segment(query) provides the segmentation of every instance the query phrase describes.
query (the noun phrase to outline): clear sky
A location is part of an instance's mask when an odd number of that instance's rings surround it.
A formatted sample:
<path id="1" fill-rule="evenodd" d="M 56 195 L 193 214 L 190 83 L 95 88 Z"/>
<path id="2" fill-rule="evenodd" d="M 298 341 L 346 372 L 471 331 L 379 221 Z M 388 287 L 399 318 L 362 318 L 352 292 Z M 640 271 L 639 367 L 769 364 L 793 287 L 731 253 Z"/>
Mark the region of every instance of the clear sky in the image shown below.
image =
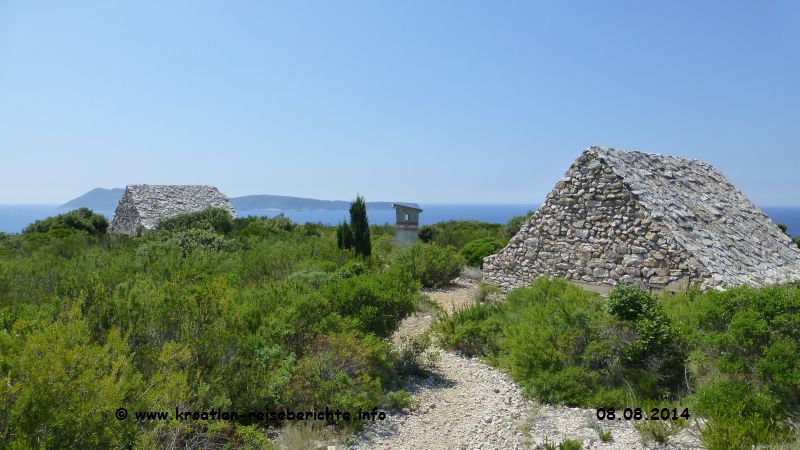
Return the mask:
<path id="1" fill-rule="evenodd" d="M 230 196 L 263 193 L 349 200 L 358 192 L 375 201 L 539 203 L 576 157 L 591 144 L 698 158 L 716 165 L 753 200 L 762 205 L 800 205 L 800 1 L 777 2 L 507 1 L 216 1 L 16 1 L 0 0 L 0 203 L 62 203 L 94 187 L 122 187 L 130 183 L 213 184 Z"/>

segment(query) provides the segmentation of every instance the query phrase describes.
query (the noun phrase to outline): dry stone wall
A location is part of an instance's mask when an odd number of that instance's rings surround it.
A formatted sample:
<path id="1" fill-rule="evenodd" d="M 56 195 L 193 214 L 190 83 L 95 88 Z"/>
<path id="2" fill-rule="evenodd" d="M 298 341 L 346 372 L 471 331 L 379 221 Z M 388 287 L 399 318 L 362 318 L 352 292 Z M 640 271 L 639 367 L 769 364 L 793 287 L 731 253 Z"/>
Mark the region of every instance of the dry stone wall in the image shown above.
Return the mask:
<path id="1" fill-rule="evenodd" d="M 663 288 L 691 278 L 700 279 L 702 270 L 691 258 L 649 215 L 639 204 L 618 175 L 603 161 L 584 154 L 548 196 L 544 205 L 540 208 L 500 254 L 488 257 L 484 264 L 484 279 L 506 290 L 530 282 L 538 276 L 562 277 L 579 282 L 612 286 L 621 283 L 640 283 L 649 288 Z"/>
<path id="2" fill-rule="evenodd" d="M 601 148 L 591 148 L 578 158 L 548 196 L 545 202 L 501 252 L 484 259 L 484 280 L 506 290 L 529 283 L 538 276 L 560 277 L 593 285 L 639 284 L 653 290 L 677 290 L 692 282 L 698 282 L 703 288 L 750 284 L 756 285 L 800 279 L 800 253 L 769 219 L 715 169 L 706 163 L 678 158 Z"/>
<path id="3" fill-rule="evenodd" d="M 152 229 L 162 220 L 183 213 L 200 211 L 210 207 L 220 208 L 228 211 L 231 215 L 235 215 L 235 211 L 225 195 L 219 192 L 216 187 L 197 185 L 128 185 L 116 209 L 109 231 L 112 234 L 136 235 L 143 229 Z"/>

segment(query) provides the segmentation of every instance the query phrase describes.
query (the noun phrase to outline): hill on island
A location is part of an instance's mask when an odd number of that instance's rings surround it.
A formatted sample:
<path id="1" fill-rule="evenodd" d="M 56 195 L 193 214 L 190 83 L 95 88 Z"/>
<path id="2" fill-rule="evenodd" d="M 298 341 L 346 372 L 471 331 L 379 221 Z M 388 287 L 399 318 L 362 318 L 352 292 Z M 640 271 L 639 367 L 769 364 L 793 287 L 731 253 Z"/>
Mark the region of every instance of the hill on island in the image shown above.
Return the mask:
<path id="1" fill-rule="evenodd" d="M 82 195 L 59 206 L 60 209 L 73 209 L 85 207 L 97 210 L 111 210 L 115 209 L 124 191 L 124 188 L 113 188 L 109 189 L 103 188 L 95 188 Z"/>
<path id="2" fill-rule="evenodd" d="M 273 195 L 248 195 L 228 198 L 237 211 L 269 210 L 292 211 L 317 210 L 347 210 L 350 205 L 350 201 L 336 200 L 323 200 L 308 198 Z M 124 191 L 122 188 L 107 189 L 103 188 L 95 188 L 84 194 L 63 204 L 58 208 L 67 209 L 73 209 L 83 207 L 99 210 L 114 210 Z M 391 204 L 396 202 L 367 202 L 367 208 L 374 210 L 386 210 L 391 209 Z"/>

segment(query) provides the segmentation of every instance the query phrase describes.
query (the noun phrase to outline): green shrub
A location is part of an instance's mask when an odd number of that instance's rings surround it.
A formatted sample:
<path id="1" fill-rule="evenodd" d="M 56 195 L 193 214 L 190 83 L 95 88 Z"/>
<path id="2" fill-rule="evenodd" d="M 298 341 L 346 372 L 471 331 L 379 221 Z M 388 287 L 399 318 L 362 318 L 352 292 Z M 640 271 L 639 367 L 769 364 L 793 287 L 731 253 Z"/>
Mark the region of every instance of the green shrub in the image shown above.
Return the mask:
<path id="1" fill-rule="evenodd" d="M 394 366 L 395 372 L 401 376 L 412 375 L 424 375 L 434 367 L 438 353 L 429 352 L 431 344 L 431 339 L 429 331 L 410 338 L 402 339 L 400 343 L 393 352 Z"/>
<path id="2" fill-rule="evenodd" d="M 228 251 L 234 251 L 236 247 L 235 243 L 214 232 L 209 229 L 189 229 L 176 232 L 166 237 L 165 242 L 174 243 L 182 252 L 184 257 L 196 251 L 209 251 L 213 252 Z"/>
<path id="3" fill-rule="evenodd" d="M 381 225 L 373 224 L 369 224 L 370 231 L 372 236 L 389 236 L 394 237 L 395 233 L 395 225 L 387 223 Z"/>
<path id="4" fill-rule="evenodd" d="M 441 334 L 442 344 L 446 347 L 457 351 L 467 356 L 488 356 L 498 352 L 497 337 L 501 332 L 501 320 L 496 319 L 499 306 L 495 304 L 476 304 L 470 307 L 457 310 L 445 320 L 434 323 L 434 328 Z"/>
<path id="5" fill-rule="evenodd" d="M 482 238 L 491 237 L 501 240 L 503 239 L 503 225 L 469 220 L 452 220 L 421 227 L 418 233 L 420 240 L 426 243 L 433 243 L 444 247 L 451 246 L 458 250 L 465 246 L 469 242 Z"/>
<path id="6" fill-rule="evenodd" d="M 23 334 L 0 333 L 0 368 L 3 376 L 0 385 L 0 400 L 4 406 L 0 412 L 0 424 L 4 432 L 0 435 L 0 444 L 14 448 L 99 448 L 124 447 L 132 442 L 136 425 L 131 421 L 121 421 L 109 418 L 118 407 L 125 406 L 135 410 L 137 403 L 136 399 L 142 391 L 140 377 L 128 358 L 130 352 L 124 339 L 117 332 L 109 334 L 104 345 L 92 342 L 86 324 L 80 321 L 71 321 L 64 323 L 44 323 Z"/>
<path id="7" fill-rule="evenodd" d="M 322 235 L 324 228 L 325 230 L 325 224 L 308 222 L 301 225 L 300 228 L 302 231 L 303 235 L 308 236 L 313 236 L 317 237 Z"/>
<path id="8" fill-rule="evenodd" d="M 782 429 L 781 424 L 773 421 L 779 406 L 779 401 L 767 392 L 761 391 L 755 386 L 741 382 L 732 382 L 716 381 L 702 388 L 695 396 L 695 407 L 707 420 L 702 436 L 703 442 L 711 449 L 734 448 L 750 448 L 755 445 L 772 443 L 781 435 L 787 434 L 789 430 Z"/>
<path id="9" fill-rule="evenodd" d="M 27 235 L 3 239 L 0 250 L 0 448 L 74 448 L 245 447 L 264 448 L 264 423 L 139 422 L 112 418 L 115 408 L 125 407 L 132 411 L 186 409 L 273 410 L 285 407 L 331 405 L 350 410 L 369 405 L 369 409 L 393 401 L 386 393 L 398 390 L 390 375 L 395 372 L 395 357 L 384 340 L 414 308 L 420 286 L 406 271 L 365 258 L 354 262 L 352 253 L 337 250 L 333 228 L 319 227 L 313 233 L 281 217 L 237 219 L 228 234 L 213 213 L 198 222 L 181 217 L 141 236 L 109 240 L 92 238 L 86 229 L 64 228 L 58 220 Z"/>
<path id="10" fill-rule="evenodd" d="M 56 237 L 64 237 L 69 234 L 78 231 L 82 231 L 94 236 L 101 235 L 106 233 L 109 225 L 108 221 L 104 216 L 94 213 L 91 209 L 85 208 L 81 208 L 63 214 L 36 221 L 25 228 L 22 232 L 23 235 L 29 235 L 37 233 L 44 234 L 50 234 Z"/>
<path id="11" fill-rule="evenodd" d="M 467 264 L 477 267 L 481 267 L 484 258 L 494 253 L 503 248 L 504 244 L 498 239 L 491 237 L 486 237 L 469 242 L 461 249 L 460 253 L 465 259 Z"/>
<path id="12" fill-rule="evenodd" d="M 609 293 L 607 307 L 610 314 L 622 320 L 635 321 L 649 314 L 655 308 L 656 302 L 653 296 L 638 287 L 623 285 L 614 289 Z"/>
<path id="13" fill-rule="evenodd" d="M 343 279 L 347 279 L 359 275 L 366 273 L 366 268 L 364 264 L 360 261 L 353 260 L 348 262 L 337 269 L 334 274 L 336 278 Z"/>
<path id="14" fill-rule="evenodd" d="M 406 271 L 416 280 L 426 287 L 437 287 L 449 283 L 460 274 L 465 265 L 463 258 L 451 247 L 443 247 L 433 244 L 416 243 L 404 253 L 399 256 L 395 265 Z"/>
<path id="15" fill-rule="evenodd" d="M 235 236 L 264 238 L 276 234 L 290 232 L 297 228 L 296 224 L 282 214 L 272 217 L 264 217 L 250 216 L 242 218 L 237 218 L 233 220 L 233 233 Z M 320 229 L 316 224 L 306 224 L 302 226 L 303 235 L 308 236 L 315 236 L 319 235 Z"/>
<path id="16" fill-rule="evenodd" d="M 300 361 L 288 388 L 290 397 L 294 399 L 293 408 L 300 410 L 310 410 L 324 405 L 332 410 L 338 409 L 342 411 L 367 411 L 380 404 L 382 393 L 380 380 L 388 374 L 390 369 L 388 360 L 385 356 L 387 351 L 386 344 L 380 340 L 369 336 L 363 340 L 344 335 L 322 336 L 310 344 Z M 350 421 L 341 423 L 354 428 L 360 427 L 360 421 Z"/>
<path id="17" fill-rule="evenodd" d="M 304 270 L 291 274 L 287 279 L 306 284 L 316 289 L 318 289 L 327 283 L 331 279 L 331 275 L 325 272 L 319 271 L 310 271 Z"/>
<path id="18" fill-rule="evenodd" d="M 156 227 L 157 230 L 175 231 L 200 230 L 210 230 L 219 233 L 229 233 L 233 228 L 233 218 L 229 212 L 223 209 L 210 207 L 201 211 L 179 214 L 175 216 L 159 221 Z"/>
<path id="19" fill-rule="evenodd" d="M 476 297 L 476 300 L 481 303 L 490 300 L 490 296 L 496 296 L 501 294 L 501 290 L 497 286 L 485 283 L 481 283 Z"/>
<path id="20" fill-rule="evenodd" d="M 582 444 L 579 440 L 571 439 L 565 439 L 559 444 L 558 449 L 561 450 L 579 450 L 582 448 Z"/>
<path id="21" fill-rule="evenodd" d="M 543 278 L 535 281 L 531 287 L 516 289 L 508 293 L 506 302 L 478 304 L 457 312 L 435 325 L 441 334 L 443 346 L 469 354 L 485 356 L 488 360 L 508 369 L 516 380 L 525 387 L 527 393 L 547 402 L 589 407 L 606 406 L 624 406 L 630 398 L 629 391 L 644 398 L 661 398 L 665 392 L 680 392 L 685 357 L 684 344 L 652 298 L 637 291 L 612 292 L 610 298 L 638 298 L 637 305 L 647 304 L 646 313 L 624 316 L 639 318 L 635 321 L 622 320 L 609 314 L 608 310 L 617 310 L 616 306 L 608 308 L 600 297 L 562 280 L 550 280 Z"/>
<path id="22" fill-rule="evenodd" d="M 384 263 L 390 262 L 394 258 L 396 247 L 394 235 L 381 235 L 373 240 L 373 254 L 377 261 Z"/>
<path id="23" fill-rule="evenodd" d="M 528 221 L 535 212 L 536 211 L 530 210 L 525 214 L 513 217 L 507 222 L 504 228 L 504 235 L 507 240 L 510 239 L 516 235 L 524 224 Z"/>
<path id="24" fill-rule="evenodd" d="M 398 327 L 401 320 L 413 311 L 417 300 L 416 285 L 399 270 L 391 270 L 377 275 L 356 275 L 330 282 L 325 288 L 322 295 L 330 301 L 333 308 L 340 315 L 353 317 L 358 321 L 360 329 L 366 333 L 373 333 L 379 336 L 387 337 Z"/>

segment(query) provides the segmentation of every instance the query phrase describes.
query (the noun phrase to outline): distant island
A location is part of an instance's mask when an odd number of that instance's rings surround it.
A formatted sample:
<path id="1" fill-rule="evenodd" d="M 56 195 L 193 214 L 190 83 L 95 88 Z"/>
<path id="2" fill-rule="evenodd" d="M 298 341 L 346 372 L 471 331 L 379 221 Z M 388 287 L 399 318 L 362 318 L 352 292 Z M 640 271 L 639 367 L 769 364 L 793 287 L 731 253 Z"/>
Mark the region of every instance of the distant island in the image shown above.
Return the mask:
<path id="1" fill-rule="evenodd" d="M 278 211 L 347 210 L 350 205 L 350 201 L 338 200 L 323 200 L 309 198 L 263 194 L 265 195 L 250 195 L 228 198 L 237 211 L 273 210 Z M 114 210 L 124 191 L 124 188 L 94 188 L 86 193 L 59 206 L 60 209 L 74 209 L 84 207 L 99 210 Z M 399 202 L 367 202 L 367 208 L 374 210 L 386 210 L 391 209 L 391 204 Z M 409 204 L 407 201 L 400 203 Z"/>
<path id="2" fill-rule="evenodd" d="M 60 209 L 75 209 L 83 207 L 99 210 L 114 210 L 124 192 L 124 188 L 113 188 L 109 189 L 103 188 L 95 188 L 82 195 L 59 206 Z"/>

